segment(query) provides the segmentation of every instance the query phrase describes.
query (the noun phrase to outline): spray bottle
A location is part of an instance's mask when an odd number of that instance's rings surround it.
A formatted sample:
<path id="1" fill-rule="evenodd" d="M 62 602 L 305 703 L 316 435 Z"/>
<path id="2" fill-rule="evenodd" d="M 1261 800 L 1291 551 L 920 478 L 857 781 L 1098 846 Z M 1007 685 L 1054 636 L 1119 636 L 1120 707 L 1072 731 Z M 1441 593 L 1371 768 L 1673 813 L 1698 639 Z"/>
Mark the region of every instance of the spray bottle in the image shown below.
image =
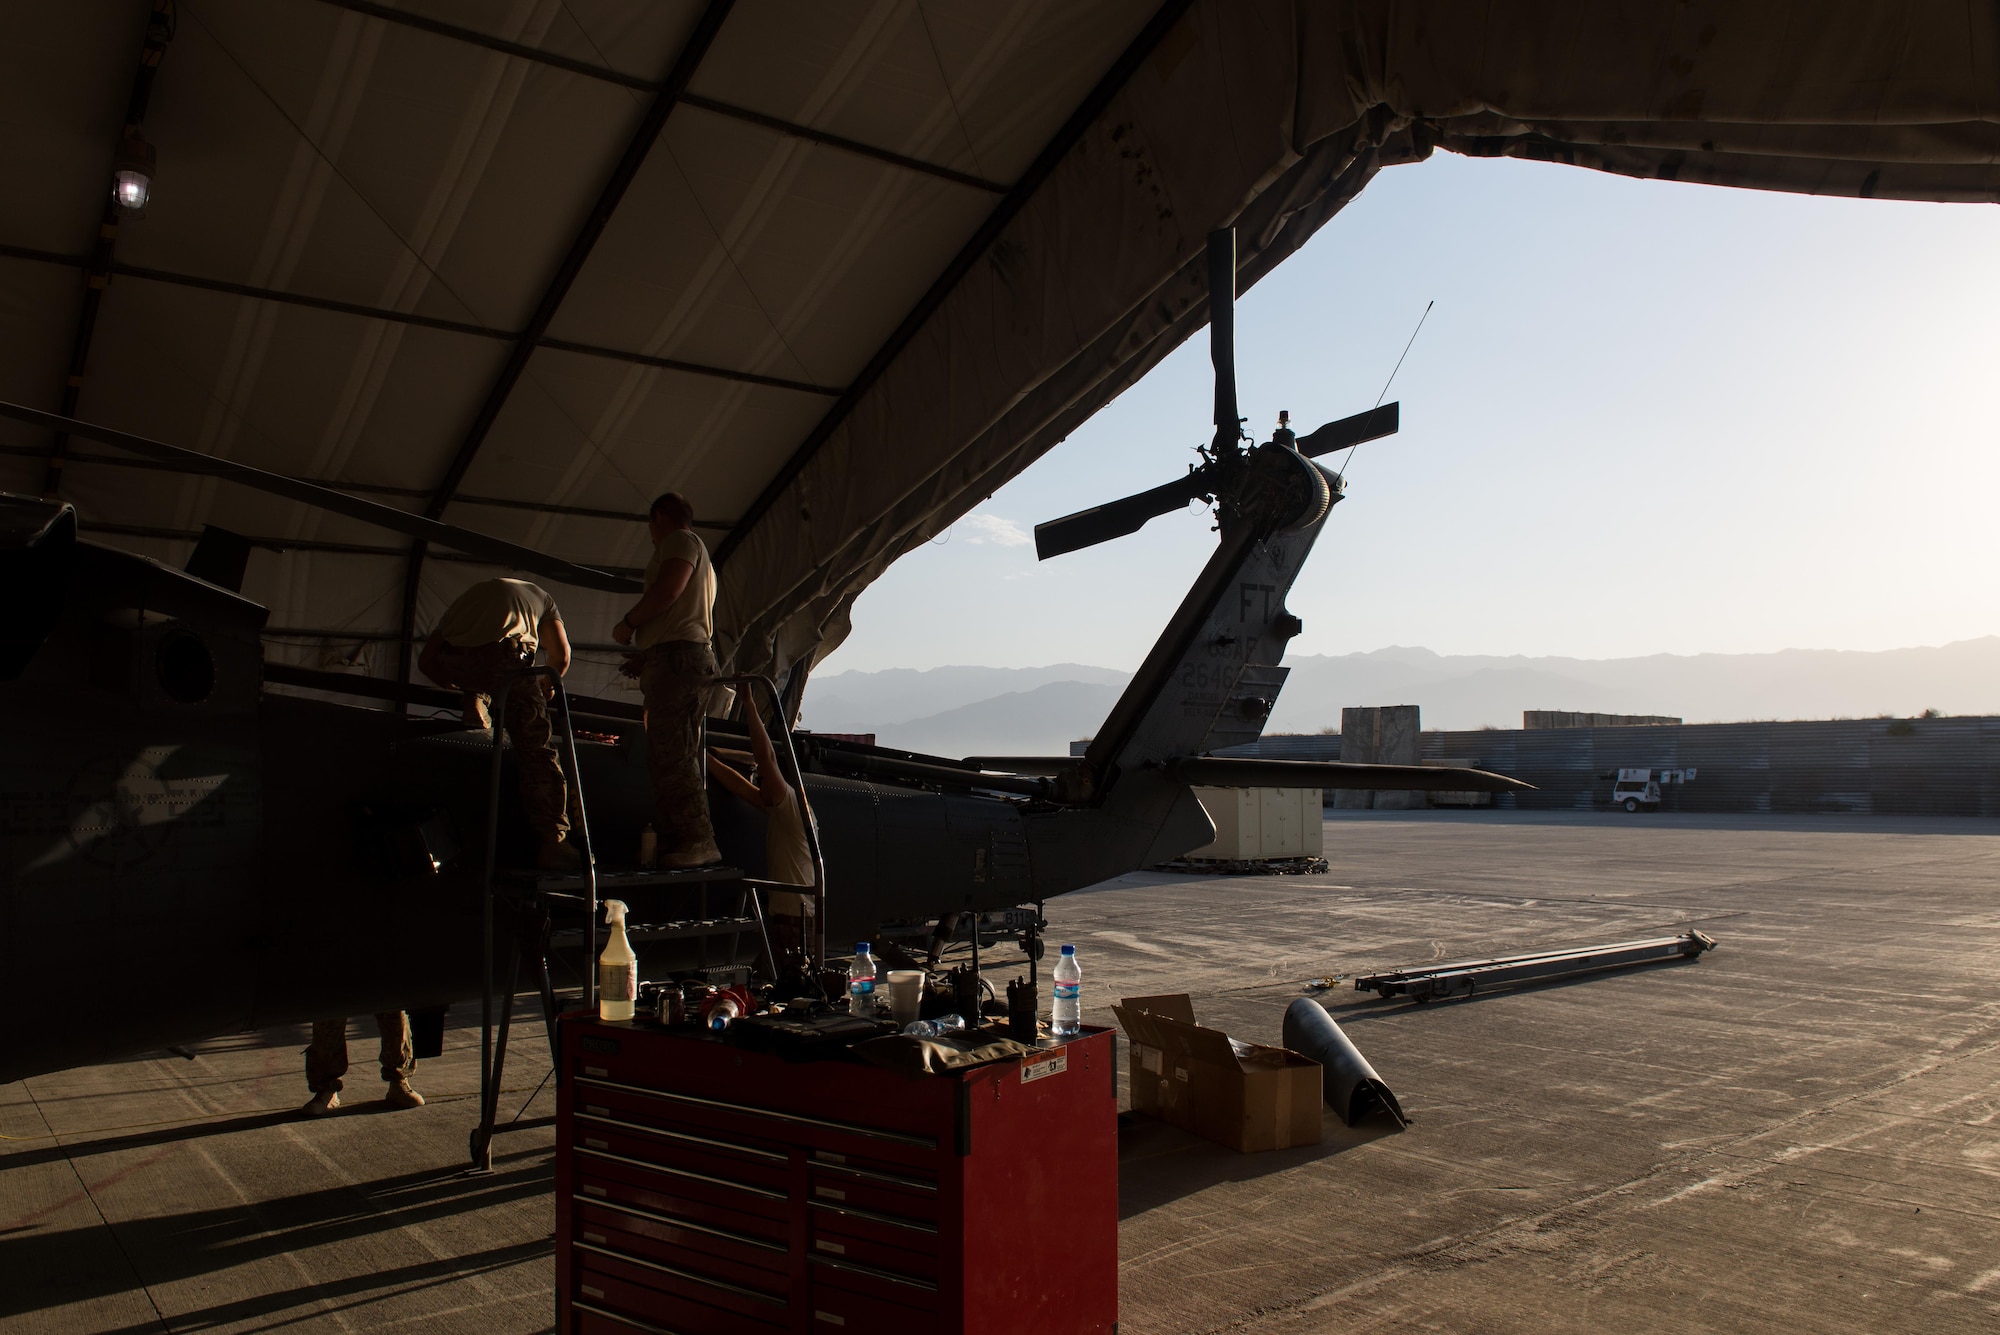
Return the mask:
<path id="1" fill-rule="evenodd" d="M 638 986 L 636 956 L 627 937 L 625 922 L 627 907 L 623 901 L 605 900 L 606 920 L 610 928 L 610 938 L 598 961 L 599 1019 L 606 1021 L 629 1021 L 633 1019 Z"/>

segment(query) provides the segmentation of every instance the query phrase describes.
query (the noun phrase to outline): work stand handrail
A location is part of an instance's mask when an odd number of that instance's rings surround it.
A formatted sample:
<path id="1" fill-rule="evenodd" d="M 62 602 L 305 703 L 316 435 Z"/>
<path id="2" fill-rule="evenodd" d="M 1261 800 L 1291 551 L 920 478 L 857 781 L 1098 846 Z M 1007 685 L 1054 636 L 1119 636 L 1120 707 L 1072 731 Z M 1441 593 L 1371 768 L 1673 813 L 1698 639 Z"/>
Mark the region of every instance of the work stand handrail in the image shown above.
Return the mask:
<path id="1" fill-rule="evenodd" d="M 579 851 L 585 882 L 589 943 L 585 971 L 586 1005 L 595 1009 L 597 976 L 588 963 L 597 957 L 597 924 L 598 880 L 569 699 L 559 672 L 552 667 L 527 665 L 502 675 L 510 684 L 493 703 L 490 720 L 492 743 L 482 889 L 482 1012 L 480 1120 L 472 1136 L 472 1156 L 476 1169 L 490 1171 L 492 1137 L 513 1001 L 513 984 L 509 986 L 496 1042 L 494 1018 L 494 885 L 497 872 L 498 832 L 504 745 L 503 724 L 504 696 L 522 681 L 546 675 L 552 684 L 552 698 L 561 716 L 567 760 L 566 782 L 575 819 L 572 834 Z M 518 940 L 510 978 L 518 979 Z"/>

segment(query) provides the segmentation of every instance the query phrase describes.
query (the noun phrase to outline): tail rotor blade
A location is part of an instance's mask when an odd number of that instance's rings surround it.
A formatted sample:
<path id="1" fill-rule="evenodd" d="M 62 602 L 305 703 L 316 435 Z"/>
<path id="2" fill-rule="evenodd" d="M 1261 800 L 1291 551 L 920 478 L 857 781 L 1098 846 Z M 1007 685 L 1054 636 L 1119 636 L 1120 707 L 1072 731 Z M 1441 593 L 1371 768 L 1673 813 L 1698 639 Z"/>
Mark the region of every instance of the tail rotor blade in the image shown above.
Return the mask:
<path id="1" fill-rule="evenodd" d="M 1034 529 L 1038 559 L 1044 560 L 1135 532 L 1152 518 L 1184 508 L 1190 501 L 1207 493 L 1206 477 L 1197 472 L 1170 483 L 1128 497 L 1037 525 Z"/>
<path id="2" fill-rule="evenodd" d="M 1397 433 L 1399 429 L 1399 402 L 1392 402 L 1368 411 L 1328 423 L 1296 440 L 1296 448 L 1307 457 L 1315 457 L 1361 443 Z"/>
<path id="3" fill-rule="evenodd" d="M 1232 446 L 1240 437 L 1234 354 L 1234 302 L 1236 290 L 1236 250 L 1234 229 L 1212 231 L 1207 238 L 1207 261 L 1210 315 L 1209 328 L 1214 379 L 1214 403 L 1215 447 Z"/>

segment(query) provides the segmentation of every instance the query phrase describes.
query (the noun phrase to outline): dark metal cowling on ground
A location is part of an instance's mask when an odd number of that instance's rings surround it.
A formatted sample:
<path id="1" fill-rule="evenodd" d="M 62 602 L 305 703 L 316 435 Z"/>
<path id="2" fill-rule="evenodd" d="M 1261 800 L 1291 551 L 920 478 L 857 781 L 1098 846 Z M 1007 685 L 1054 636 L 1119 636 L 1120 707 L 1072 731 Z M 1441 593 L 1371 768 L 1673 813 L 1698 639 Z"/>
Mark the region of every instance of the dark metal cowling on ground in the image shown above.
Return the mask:
<path id="1" fill-rule="evenodd" d="M 1325 1102 L 1350 1127 L 1377 1110 L 1386 1112 L 1402 1128 L 1410 1124 L 1396 1097 L 1367 1060 L 1318 1002 L 1307 996 L 1292 1001 L 1283 1021 L 1282 1038 L 1284 1046 L 1321 1064 Z"/>

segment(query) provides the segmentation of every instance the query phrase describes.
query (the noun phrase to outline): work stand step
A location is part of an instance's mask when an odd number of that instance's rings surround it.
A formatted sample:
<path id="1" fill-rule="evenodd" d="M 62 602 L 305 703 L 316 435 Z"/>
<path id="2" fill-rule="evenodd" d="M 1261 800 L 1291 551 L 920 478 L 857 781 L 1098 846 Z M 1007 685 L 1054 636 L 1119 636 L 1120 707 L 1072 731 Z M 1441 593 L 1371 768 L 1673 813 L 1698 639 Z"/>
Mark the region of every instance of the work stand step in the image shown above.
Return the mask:
<path id="1" fill-rule="evenodd" d="M 758 930 L 756 918 L 748 916 L 733 916 L 704 920 L 627 926 L 627 938 L 636 944 L 664 940 L 687 939 Z M 551 933 L 549 940 L 550 950 L 563 950 L 582 946 L 588 934 L 582 929 L 567 929 Z"/>
<path id="2" fill-rule="evenodd" d="M 620 891 L 651 888 L 665 888 L 741 880 L 745 873 L 739 868 L 722 865 L 711 865 L 684 869 L 645 869 L 607 870 L 600 868 L 597 874 L 598 899 L 617 898 Z M 582 872 L 549 873 L 528 870 L 505 873 L 509 882 L 544 894 L 586 891 L 588 883 Z"/>

